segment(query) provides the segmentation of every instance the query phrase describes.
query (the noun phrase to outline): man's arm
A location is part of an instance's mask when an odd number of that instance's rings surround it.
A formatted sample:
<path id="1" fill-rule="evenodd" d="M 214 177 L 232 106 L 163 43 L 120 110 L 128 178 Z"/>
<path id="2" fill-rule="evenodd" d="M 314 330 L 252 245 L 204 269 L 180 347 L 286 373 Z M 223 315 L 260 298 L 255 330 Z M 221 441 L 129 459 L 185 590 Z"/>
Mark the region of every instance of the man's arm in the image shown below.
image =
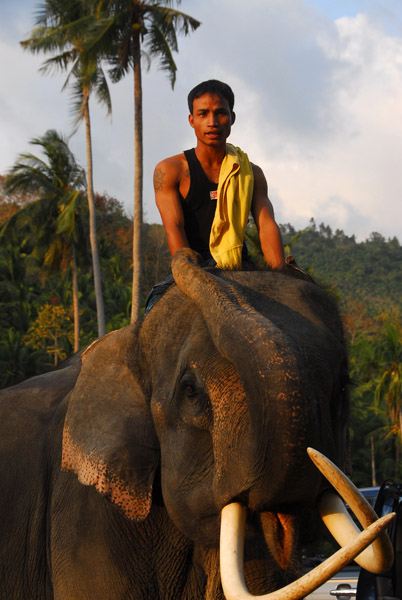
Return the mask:
<path id="1" fill-rule="evenodd" d="M 275 221 L 273 207 L 268 197 L 268 188 L 266 179 L 260 167 L 252 165 L 254 176 L 254 189 L 251 209 L 259 234 L 262 251 L 267 262 L 273 269 L 280 269 L 285 265 L 285 261 L 282 238 L 279 228 Z"/>
<path id="2" fill-rule="evenodd" d="M 180 171 L 180 159 L 175 156 L 162 161 L 155 167 L 153 180 L 155 193 L 155 200 L 161 216 L 166 235 L 167 241 L 172 257 L 178 249 L 184 247 L 189 247 L 184 228 L 184 217 L 179 197 Z"/>

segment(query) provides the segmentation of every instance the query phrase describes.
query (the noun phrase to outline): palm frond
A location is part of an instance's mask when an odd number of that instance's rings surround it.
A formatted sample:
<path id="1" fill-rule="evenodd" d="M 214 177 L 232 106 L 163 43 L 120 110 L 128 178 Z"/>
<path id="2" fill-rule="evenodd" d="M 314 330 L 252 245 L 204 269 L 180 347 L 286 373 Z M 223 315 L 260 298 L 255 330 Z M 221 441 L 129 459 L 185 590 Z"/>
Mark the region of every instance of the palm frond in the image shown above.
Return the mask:
<path id="1" fill-rule="evenodd" d="M 175 25 L 172 19 L 171 20 L 171 15 L 166 13 L 163 9 L 157 11 L 151 12 L 151 16 L 150 20 L 153 25 L 149 31 L 151 38 L 154 34 L 155 30 L 159 30 L 160 34 L 164 37 L 167 43 L 170 47 L 172 51 L 177 52 L 178 50 L 177 35 Z"/>
<path id="2" fill-rule="evenodd" d="M 113 27 L 114 21 L 113 17 L 92 17 L 90 21 L 87 23 L 86 34 L 83 38 L 83 45 L 82 49 L 85 54 L 90 54 L 94 52 L 96 56 L 105 57 L 110 46 L 114 42 L 113 33 Z"/>
<path id="3" fill-rule="evenodd" d="M 101 104 L 105 106 L 108 115 L 110 115 L 112 111 L 112 107 L 111 98 L 110 92 L 107 80 L 103 70 L 100 66 L 97 73 L 97 80 L 95 88 L 95 93 L 98 100 Z"/>
<path id="4" fill-rule="evenodd" d="M 152 63 L 152 59 L 150 53 L 148 52 L 142 47 L 141 52 L 141 62 L 144 62 L 146 70 L 149 71 L 151 67 Z"/>
<path id="5" fill-rule="evenodd" d="M 56 229 L 57 234 L 61 235 L 65 235 L 69 238 L 74 238 L 76 226 L 76 216 L 77 206 L 81 193 L 79 190 L 74 190 L 65 195 L 62 210 L 57 218 Z"/>
<path id="6" fill-rule="evenodd" d="M 108 69 L 108 73 L 110 78 L 113 83 L 117 83 L 125 77 L 129 71 L 131 66 L 131 62 L 129 58 L 122 66 L 118 61 L 112 60 L 108 61 L 113 65 Z"/>
<path id="7" fill-rule="evenodd" d="M 169 78 L 172 88 L 174 87 L 176 76 L 177 67 L 173 58 L 172 49 L 163 33 L 159 27 L 158 28 L 153 22 L 150 28 L 146 46 L 149 50 L 149 55 L 158 57 L 159 61 L 159 68 L 168 73 Z"/>
<path id="8" fill-rule="evenodd" d="M 74 135 L 76 132 L 80 124 L 84 118 L 84 101 L 83 84 L 82 80 L 76 78 L 70 86 L 70 111 L 73 117 L 72 128 L 71 134 Z"/>
<path id="9" fill-rule="evenodd" d="M 167 36 L 167 29 L 171 28 L 176 32 L 180 34 L 187 35 L 192 31 L 195 31 L 201 24 L 201 22 L 187 14 L 169 7 L 168 6 L 150 5 L 148 9 L 150 14 L 152 15 L 152 19 L 164 32 Z"/>
<path id="10" fill-rule="evenodd" d="M 39 72 L 45 75 L 67 70 L 70 64 L 77 60 L 77 53 L 73 50 L 69 50 L 56 55 L 50 58 L 43 62 L 41 68 L 40 66 Z M 65 83 L 62 88 L 63 91 L 67 85 L 67 81 L 69 78 L 69 74 Z"/>
<path id="11" fill-rule="evenodd" d="M 48 26 L 59 21 L 62 18 L 72 20 L 82 13 L 82 4 L 81 0 L 46 0 L 37 6 L 35 14 L 35 24 L 39 26 Z"/>
<path id="12" fill-rule="evenodd" d="M 48 165 L 33 155 L 20 155 L 15 164 L 9 171 L 6 177 L 5 184 L 5 191 L 8 193 L 27 193 L 42 192 L 48 189 L 52 186 L 52 175 L 49 169 Z"/>
<path id="13" fill-rule="evenodd" d="M 31 33 L 29 38 L 20 43 L 24 48 L 34 53 L 42 52 L 53 55 L 42 64 L 40 71 L 45 74 L 55 71 L 66 70 L 72 65 L 71 69 L 63 86 L 63 90 L 70 86 L 73 78 L 77 80 L 82 79 L 81 83 L 74 83 L 72 93 L 73 101 L 71 105 L 74 118 L 73 128 L 75 132 L 83 117 L 82 106 L 82 90 L 86 85 L 90 91 L 95 91 L 98 99 L 106 106 L 107 114 L 111 113 L 111 102 L 106 80 L 100 65 L 101 58 L 106 56 L 105 44 L 111 44 L 110 30 L 114 19 L 98 9 L 103 7 L 103 3 L 98 3 L 98 7 L 94 7 L 93 2 L 86 2 L 82 0 L 46 0 L 39 5 L 36 17 L 37 26 Z"/>
<path id="14" fill-rule="evenodd" d="M 59 29 L 55 28 L 42 27 L 36 29 L 31 32 L 31 37 L 20 42 L 20 45 L 25 49 L 29 50 L 33 53 L 41 53 L 39 52 L 47 53 L 59 51 L 63 51 L 65 44 L 65 38 L 60 33 Z"/>
<path id="15" fill-rule="evenodd" d="M 75 78 L 76 71 L 78 64 L 79 59 L 77 58 L 76 62 L 74 62 L 70 70 L 64 83 L 62 87 L 62 91 L 65 91 L 71 83 L 71 80 L 74 76 Z"/>

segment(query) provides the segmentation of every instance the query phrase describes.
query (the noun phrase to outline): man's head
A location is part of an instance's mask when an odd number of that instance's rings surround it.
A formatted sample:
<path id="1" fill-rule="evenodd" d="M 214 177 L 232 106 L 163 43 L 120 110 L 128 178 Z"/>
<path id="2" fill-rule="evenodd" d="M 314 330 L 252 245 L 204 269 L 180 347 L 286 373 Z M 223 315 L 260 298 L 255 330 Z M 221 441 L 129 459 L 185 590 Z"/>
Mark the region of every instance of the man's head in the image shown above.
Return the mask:
<path id="1" fill-rule="evenodd" d="M 193 103 L 194 99 L 198 98 L 206 94 L 216 95 L 224 99 L 228 102 L 229 106 L 231 112 L 233 112 L 234 102 L 234 95 L 232 90 L 229 85 L 217 80 L 212 79 L 201 83 L 191 90 L 188 96 L 188 103 L 190 114 L 193 114 Z"/>
<path id="2" fill-rule="evenodd" d="M 208 80 L 195 87 L 190 93 L 188 97 L 188 102 L 190 111 L 189 118 L 189 123 L 194 130 L 199 144 L 214 147 L 224 151 L 227 137 L 228 138 L 231 131 L 231 127 L 235 121 L 235 114 L 233 110 L 234 100 L 234 95 L 230 87 L 226 84 L 216 80 Z"/>

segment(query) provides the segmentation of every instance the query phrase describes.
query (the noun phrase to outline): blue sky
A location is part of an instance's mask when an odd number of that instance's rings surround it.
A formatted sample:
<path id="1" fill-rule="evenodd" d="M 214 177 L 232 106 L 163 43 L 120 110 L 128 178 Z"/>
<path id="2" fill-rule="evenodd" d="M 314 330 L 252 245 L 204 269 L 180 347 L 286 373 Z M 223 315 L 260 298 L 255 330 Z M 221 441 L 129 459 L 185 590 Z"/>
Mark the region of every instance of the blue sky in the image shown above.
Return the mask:
<path id="1" fill-rule="evenodd" d="M 252 161 L 262 167 L 268 179 L 270 196 L 279 222 L 305 228 L 311 218 L 364 240 L 374 231 L 401 240 L 402 204 L 400 199 L 402 184 L 402 2 L 396 0 L 247 0 L 247 11 L 253 18 L 244 20 L 244 3 L 239 0 L 182 0 L 181 9 L 199 19 L 203 25 L 188 38 L 179 38 L 179 53 L 175 56 L 178 68 L 176 87 L 173 92 L 165 75 L 154 66 L 143 75 L 144 109 L 144 200 L 146 221 L 160 222 L 153 198 L 152 173 L 156 162 L 194 145 L 193 133 L 187 122 L 186 96 L 189 90 L 203 79 L 216 78 L 229 82 L 235 93 L 237 118 L 230 140 L 247 151 Z M 4 174 L 20 153 L 30 150 L 29 141 L 52 127 L 67 135 L 72 131 L 68 92 L 61 93 L 63 77 L 44 77 L 37 73 L 43 58 L 22 51 L 18 43 L 32 28 L 36 0 L 3 1 L 0 28 L 0 174 Z M 92 104 L 95 188 L 101 193 L 106 192 L 122 201 L 128 212 L 132 214 L 133 176 L 133 114 L 131 77 L 112 87 L 113 117 L 108 120 L 99 106 Z M 81 127 L 69 143 L 81 163 L 85 166 L 85 138 Z"/>
<path id="2" fill-rule="evenodd" d="M 354 17 L 359 13 L 366 14 L 372 18 L 380 22 L 388 32 L 401 33 L 402 21 L 402 9 L 398 0 L 308 0 L 308 4 L 310 4 L 333 20 L 347 16 Z"/>

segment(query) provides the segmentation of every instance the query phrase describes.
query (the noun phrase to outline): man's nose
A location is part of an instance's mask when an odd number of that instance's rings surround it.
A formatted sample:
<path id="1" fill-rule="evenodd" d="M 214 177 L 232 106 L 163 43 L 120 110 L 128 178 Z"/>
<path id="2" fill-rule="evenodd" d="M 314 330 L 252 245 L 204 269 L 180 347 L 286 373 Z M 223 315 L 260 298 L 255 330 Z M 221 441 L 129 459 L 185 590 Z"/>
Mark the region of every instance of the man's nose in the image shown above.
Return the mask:
<path id="1" fill-rule="evenodd" d="M 210 113 L 208 120 L 208 125 L 211 127 L 217 126 L 218 124 L 218 115 L 214 113 Z"/>

